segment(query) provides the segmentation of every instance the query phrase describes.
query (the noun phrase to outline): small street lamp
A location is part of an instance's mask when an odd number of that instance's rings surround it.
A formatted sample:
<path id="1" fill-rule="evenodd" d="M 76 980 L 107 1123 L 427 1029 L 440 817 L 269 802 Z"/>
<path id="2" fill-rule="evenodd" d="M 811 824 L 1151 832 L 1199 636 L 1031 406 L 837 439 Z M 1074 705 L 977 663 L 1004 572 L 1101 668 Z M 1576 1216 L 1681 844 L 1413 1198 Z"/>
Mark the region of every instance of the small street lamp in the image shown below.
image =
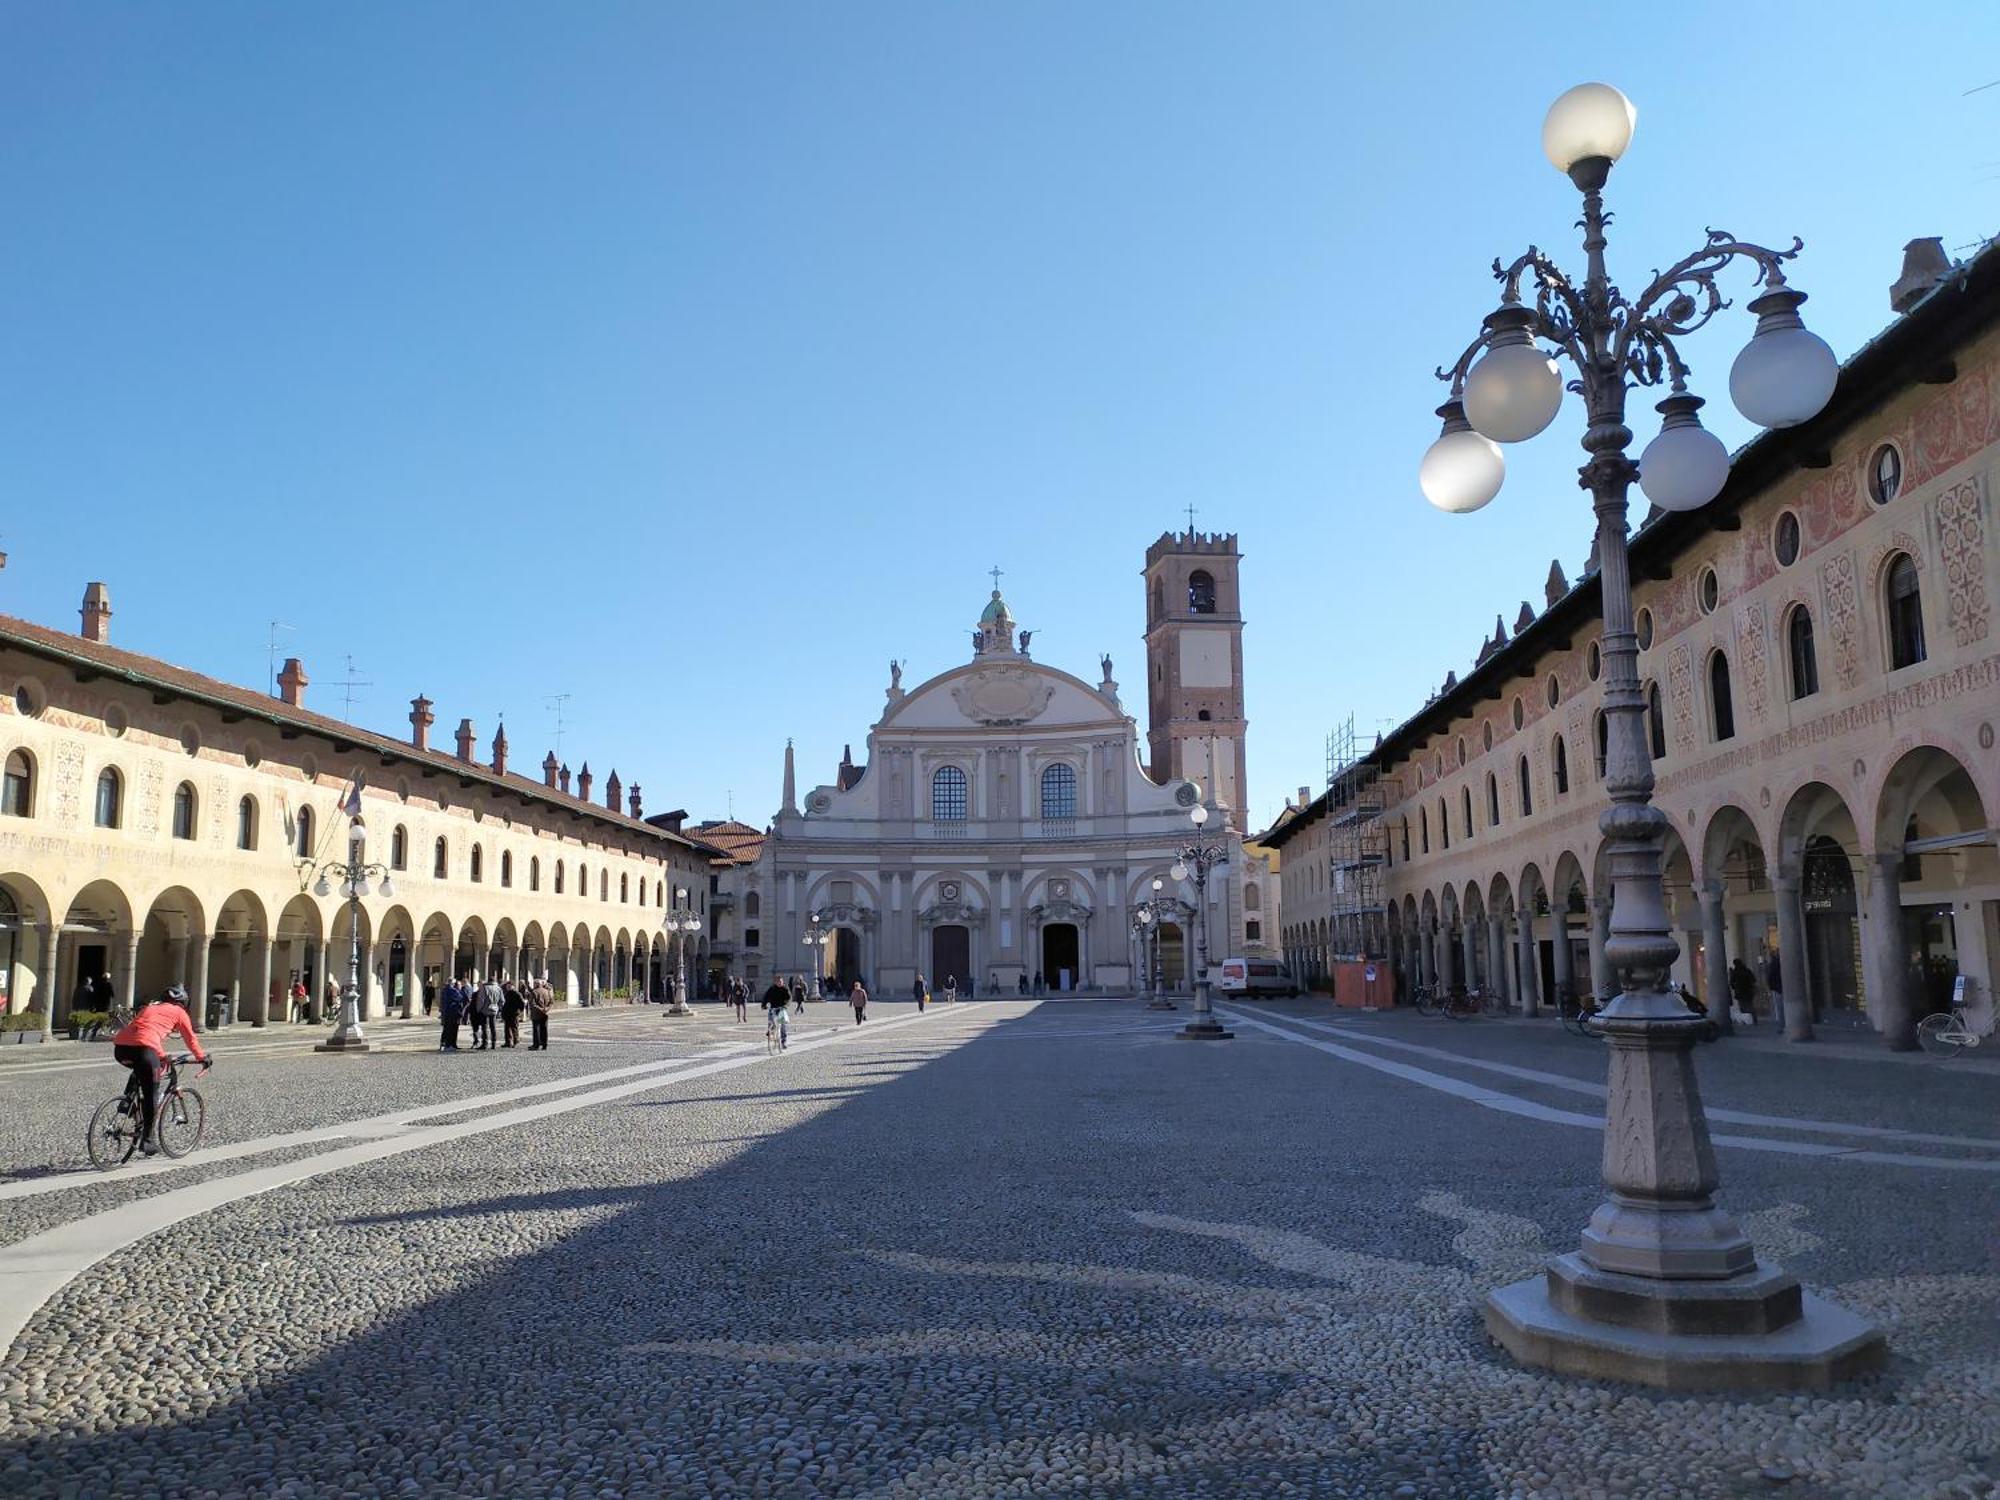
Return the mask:
<path id="1" fill-rule="evenodd" d="M 1234 1034 L 1223 1027 L 1212 1012 L 1208 967 L 1209 929 L 1206 889 L 1211 869 L 1227 860 L 1226 842 L 1205 842 L 1203 833 L 1210 816 L 1208 806 L 1198 803 L 1188 812 L 1194 830 L 1191 841 L 1180 849 L 1170 873 L 1176 881 L 1194 880 L 1198 913 L 1197 959 L 1194 1013 L 1191 1021 L 1175 1035 L 1182 1040 L 1232 1040 Z"/>
<path id="2" fill-rule="evenodd" d="M 315 868 L 309 859 L 301 862 L 301 886 L 316 873 L 311 889 L 321 900 L 333 895 L 336 888 L 347 899 L 350 930 L 348 977 L 341 998 L 341 1012 L 335 1031 L 314 1048 L 322 1052 L 363 1052 L 373 1049 L 361 1025 L 359 1006 L 361 898 L 366 894 L 370 880 L 379 875 L 379 894 L 384 899 L 393 899 L 395 890 L 388 866 L 366 860 L 366 831 L 362 817 L 356 812 L 351 817 L 346 859 L 324 861 Z"/>
<path id="3" fill-rule="evenodd" d="M 1171 1010 L 1178 1008 L 1165 992 L 1159 970 L 1159 935 L 1161 924 L 1178 909 L 1178 903 L 1163 896 L 1164 882 L 1156 876 L 1151 883 L 1151 897 L 1136 904 L 1134 918 L 1135 930 L 1139 936 L 1144 988 L 1149 997 L 1146 1009 Z"/>
<path id="4" fill-rule="evenodd" d="M 687 951 L 689 940 L 702 929 L 702 920 L 698 913 L 681 905 L 689 894 L 685 888 L 677 888 L 674 892 L 675 905 L 664 914 L 662 921 L 663 930 L 674 940 L 676 947 L 676 987 L 674 1000 L 665 1014 L 675 1016 L 689 1016 L 695 1013 L 687 1001 L 688 989 Z"/>
<path id="5" fill-rule="evenodd" d="M 1524 1364 L 1687 1389 L 1748 1385 L 1818 1387 L 1881 1362 L 1882 1335 L 1858 1317 L 1802 1291 L 1793 1277 L 1758 1259 L 1743 1228 L 1714 1201 L 1719 1174 L 1689 1050 L 1700 1026 L 1668 982 L 1678 950 L 1663 897 L 1662 846 L 1668 818 L 1651 802 L 1654 784 L 1639 677 L 1627 540 L 1627 495 L 1633 480 L 1661 510 L 1695 511 L 1720 494 L 1731 468 L 1727 449 L 1701 427 L 1678 342 L 1729 306 L 1715 279 L 1735 261 L 1747 262 L 1762 290 L 1747 304 L 1758 323 L 1730 371 L 1729 391 L 1740 413 L 1765 428 L 1793 427 L 1819 414 L 1834 390 L 1839 365 L 1828 345 L 1805 329 L 1783 270 L 1803 246 L 1774 251 L 1711 228 L 1702 247 L 1665 269 L 1630 300 L 1610 280 L 1605 263 L 1608 222 L 1601 191 L 1631 138 L 1637 111 L 1616 88 L 1596 82 L 1570 89 L 1552 105 L 1542 129 L 1545 154 L 1580 190 L 1586 273 L 1580 286 L 1534 246 L 1509 265 L 1493 264 L 1503 294 L 1478 336 L 1440 379 L 1450 382 L 1442 435 L 1425 455 L 1418 479 L 1427 499 L 1446 512 L 1474 512 L 1494 498 L 1505 474 L 1499 446 L 1537 436 L 1558 414 L 1566 386 L 1555 359 L 1569 360 L 1587 417 L 1580 485 L 1592 494 L 1602 603 L 1607 810 L 1600 817 L 1615 894 L 1606 953 L 1621 987 L 1593 1024 L 1611 1048 L 1602 1176 L 1610 1194 L 1584 1229 L 1579 1250 L 1553 1258 L 1545 1274 L 1493 1291 L 1486 1304 L 1487 1330 Z M 1666 386 L 1660 431 L 1634 463 L 1625 419 L 1628 388 Z"/>
<path id="6" fill-rule="evenodd" d="M 832 936 L 831 929 L 826 925 L 823 913 L 815 911 L 809 913 L 807 919 L 807 931 L 800 941 L 813 950 L 814 975 L 813 1001 L 818 1002 L 823 1000 L 823 972 L 825 948 Z"/>

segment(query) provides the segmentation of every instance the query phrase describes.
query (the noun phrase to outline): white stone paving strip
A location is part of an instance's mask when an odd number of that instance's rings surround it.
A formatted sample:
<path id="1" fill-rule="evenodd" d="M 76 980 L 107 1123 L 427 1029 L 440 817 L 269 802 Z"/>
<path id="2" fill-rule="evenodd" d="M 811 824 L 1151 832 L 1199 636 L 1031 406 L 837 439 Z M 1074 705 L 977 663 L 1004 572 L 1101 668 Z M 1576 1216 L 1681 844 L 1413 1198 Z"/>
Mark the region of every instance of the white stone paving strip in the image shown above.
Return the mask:
<path id="1" fill-rule="evenodd" d="M 1607 1094 L 1606 1086 L 1565 1075 L 1472 1057 L 1457 1052 L 1374 1035 L 1351 1028 L 1275 1013 L 1254 1006 L 1244 1009 L 1278 1023 L 1304 1028 L 1352 1041 L 1427 1056 L 1475 1070 L 1489 1072 L 1603 1099 Z M 1735 1111 L 1710 1106 L 1705 1111 L 1711 1120 L 1740 1125 L 1892 1140 L 1906 1143 L 1964 1147 L 1979 1150 L 2000 1151 L 2000 1139 L 1936 1134 L 1888 1127 Z"/>
<path id="2" fill-rule="evenodd" d="M 1604 1116 L 1557 1109 L 1482 1086 L 1295 1031 L 1288 1025 L 1274 1025 L 1237 1009 L 1217 1009 L 1228 1020 L 1495 1111 L 1543 1122 L 1603 1131 Z M 1713 1144 L 1774 1153 L 1872 1164 L 2000 1174 L 2000 1159 L 1949 1158 L 1720 1133 L 1712 1135 Z"/>
<path id="3" fill-rule="evenodd" d="M 299 1160 L 204 1181 L 78 1219 L 0 1249 L 0 1358 L 37 1310 L 79 1274 L 107 1256 L 167 1227 L 234 1202 L 351 1166 L 365 1164 L 469 1136 L 507 1128 L 747 1066 L 782 1062 L 786 1057 L 919 1024 L 944 1024 L 951 1016 L 933 1011 L 828 1032 L 796 1042 L 778 1059 L 762 1053 L 719 1057 L 703 1063 L 684 1058 L 675 1072 L 650 1071 L 650 1076 L 452 1124 L 409 1128 L 386 1138 L 371 1139 Z M 468 1100 L 406 1112 L 416 1118 L 479 1106 Z M 984 1030 L 1000 1018 L 968 1007 L 956 1013 L 980 1019 Z M 350 1127 L 330 1126 L 307 1137 L 335 1138 Z"/>

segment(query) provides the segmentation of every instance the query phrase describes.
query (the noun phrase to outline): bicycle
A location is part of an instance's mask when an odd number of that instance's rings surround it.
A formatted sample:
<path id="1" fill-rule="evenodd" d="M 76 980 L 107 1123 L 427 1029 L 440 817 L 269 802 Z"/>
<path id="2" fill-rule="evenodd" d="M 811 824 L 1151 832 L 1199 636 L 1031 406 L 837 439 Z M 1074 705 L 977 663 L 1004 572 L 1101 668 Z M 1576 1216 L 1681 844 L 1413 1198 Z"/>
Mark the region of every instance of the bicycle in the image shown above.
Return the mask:
<path id="1" fill-rule="evenodd" d="M 783 1012 L 774 1011 L 768 1014 L 766 1039 L 767 1043 L 767 1055 L 774 1055 L 785 1050 L 788 1046 L 788 1025 Z"/>
<path id="2" fill-rule="evenodd" d="M 1926 1016 L 1918 1025 L 1918 1040 L 1924 1051 L 1941 1056 L 1953 1056 L 1963 1050 L 1980 1046 L 1984 1038 L 1972 1029 L 1962 1004 L 1954 1002 L 1949 1011 Z"/>
<path id="3" fill-rule="evenodd" d="M 1440 1005 L 1435 987 L 1427 984 L 1419 984 L 1412 990 L 1411 1001 L 1418 1014 L 1428 1016 L 1437 1013 Z"/>
<path id="4" fill-rule="evenodd" d="M 98 1106 L 90 1120 L 86 1147 L 92 1164 L 103 1171 L 126 1162 L 142 1144 L 144 1115 L 144 1079 L 134 1069 L 120 1095 Z M 205 1132 L 205 1103 L 198 1090 L 180 1085 L 179 1072 L 181 1065 L 195 1061 L 190 1053 L 168 1055 L 166 1074 L 162 1081 L 154 1131 L 160 1152 L 172 1159 L 183 1158 L 199 1144 Z"/>
<path id="5" fill-rule="evenodd" d="M 1476 990 L 1454 989 L 1446 994 L 1440 1005 L 1441 1012 L 1449 1019 L 1461 1020 L 1480 1015 L 1482 1011 L 1480 992 Z"/>
<path id="6" fill-rule="evenodd" d="M 1589 997 L 1573 995 L 1563 997 L 1559 1002 L 1559 1016 L 1563 1028 L 1573 1034 L 1586 1039 L 1595 1039 L 1595 1032 L 1591 1030 L 1590 1023 L 1597 1010 L 1597 1003 Z"/>

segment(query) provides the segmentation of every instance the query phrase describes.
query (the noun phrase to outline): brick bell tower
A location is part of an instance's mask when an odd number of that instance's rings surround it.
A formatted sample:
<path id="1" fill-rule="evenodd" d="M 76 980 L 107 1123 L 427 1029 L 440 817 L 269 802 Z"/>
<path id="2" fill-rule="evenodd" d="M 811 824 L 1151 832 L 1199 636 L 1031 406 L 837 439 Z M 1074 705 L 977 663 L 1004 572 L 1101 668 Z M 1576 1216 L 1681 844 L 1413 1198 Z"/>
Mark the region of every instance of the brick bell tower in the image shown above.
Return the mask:
<path id="1" fill-rule="evenodd" d="M 1239 829 L 1248 800 L 1239 573 L 1240 555 L 1236 534 L 1200 533 L 1163 533 L 1146 552 L 1148 739 L 1151 776 L 1160 783 L 1182 777 L 1201 783 L 1214 803 L 1231 810 Z"/>

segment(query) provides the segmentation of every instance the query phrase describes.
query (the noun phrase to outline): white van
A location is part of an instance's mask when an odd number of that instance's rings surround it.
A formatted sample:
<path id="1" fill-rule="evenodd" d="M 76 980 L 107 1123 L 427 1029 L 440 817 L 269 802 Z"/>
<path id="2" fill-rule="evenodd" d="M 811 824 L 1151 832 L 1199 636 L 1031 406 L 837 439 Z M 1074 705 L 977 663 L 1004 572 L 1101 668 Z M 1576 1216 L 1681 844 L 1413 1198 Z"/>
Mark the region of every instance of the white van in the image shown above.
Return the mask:
<path id="1" fill-rule="evenodd" d="M 1219 969 L 1215 987 L 1221 993 L 1296 996 L 1300 993 L 1298 984 L 1281 962 L 1271 959 L 1234 957 L 1224 959 Z"/>

